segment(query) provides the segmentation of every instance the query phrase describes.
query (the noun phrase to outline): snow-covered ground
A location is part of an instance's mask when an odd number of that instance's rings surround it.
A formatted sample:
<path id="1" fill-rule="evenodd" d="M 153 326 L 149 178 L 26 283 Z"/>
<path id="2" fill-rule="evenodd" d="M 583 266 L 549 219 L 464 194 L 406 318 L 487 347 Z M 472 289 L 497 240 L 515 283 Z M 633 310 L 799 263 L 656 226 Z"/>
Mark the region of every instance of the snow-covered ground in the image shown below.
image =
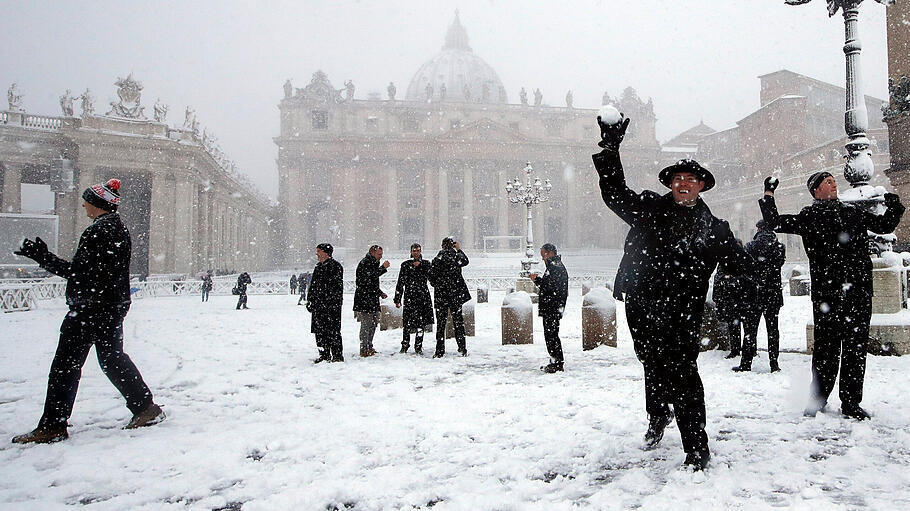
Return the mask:
<path id="1" fill-rule="evenodd" d="M 836 391 L 827 413 L 814 418 L 801 417 L 809 380 L 809 357 L 799 353 L 781 354 L 782 373 L 769 374 L 767 354 L 762 351 L 752 374 L 733 374 L 723 352 L 705 352 L 699 359 L 706 390 L 710 444 L 714 457 L 706 474 L 679 469 L 684 457 L 675 423 L 658 449 L 646 453 L 639 448 L 646 427 L 641 366 L 634 357 L 621 303 L 619 347 L 581 351 L 580 290 L 573 289 L 561 333 L 567 355 L 566 373 L 545 376 L 537 368 L 546 361 L 540 318 L 535 318 L 535 345 L 501 346 L 499 309 L 503 294 L 492 292 L 491 303 L 477 305 L 477 337 L 468 338 L 469 358 L 456 357 L 451 339 L 446 359 L 431 360 L 432 339 L 424 357 L 397 354 L 401 331 L 376 332 L 377 357 L 358 358 L 357 329 L 347 296 L 343 333 L 347 363 L 312 365 L 316 353 L 307 315 L 294 296 L 250 296 L 250 310 L 234 311 L 234 297 L 214 296 L 206 304 L 191 296 L 137 300 L 125 323 L 126 347 L 169 417 L 159 425 L 139 430 L 121 430 L 131 415 L 92 357 L 86 364 L 67 442 L 25 447 L 9 444 L 9 437 L 32 429 L 40 415 L 57 331 L 65 309 L 61 301 L 41 302 L 40 310 L 0 315 L 0 346 L 6 354 L 0 362 L 0 509 L 47 510 L 72 506 L 115 510 L 210 509 L 251 510 L 390 509 L 763 509 L 788 506 L 799 509 L 910 509 L 910 410 L 906 390 L 910 357 L 869 357 L 864 404 L 875 417 L 863 424 L 840 417 Z M 782 313 L 782 348 L 804 349 L 808 297 L 789 297 Z"/>

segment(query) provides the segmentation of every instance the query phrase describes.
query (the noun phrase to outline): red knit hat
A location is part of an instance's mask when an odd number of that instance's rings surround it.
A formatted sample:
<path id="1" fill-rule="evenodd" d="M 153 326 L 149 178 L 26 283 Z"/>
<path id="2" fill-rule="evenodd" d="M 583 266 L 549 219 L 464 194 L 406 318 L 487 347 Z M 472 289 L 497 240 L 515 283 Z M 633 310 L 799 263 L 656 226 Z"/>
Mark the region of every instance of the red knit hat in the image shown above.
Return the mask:
<path id="1" fill-rule="evenodd" d="M 121 184 L 120 179 L 110 179 L 104 184 L 96 184 L 84 190 L 82 197 L 85 201 L 94 206 L 109 211 L 116 211 L 120 204 L 121 200 L 119 192 Z"/>

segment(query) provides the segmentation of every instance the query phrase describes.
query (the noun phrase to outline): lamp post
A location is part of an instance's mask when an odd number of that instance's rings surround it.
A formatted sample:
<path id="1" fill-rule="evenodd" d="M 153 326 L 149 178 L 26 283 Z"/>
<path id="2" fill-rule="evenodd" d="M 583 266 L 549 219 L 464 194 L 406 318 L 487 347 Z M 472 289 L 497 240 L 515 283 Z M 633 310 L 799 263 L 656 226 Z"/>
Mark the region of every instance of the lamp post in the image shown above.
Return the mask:
<path id="1" fill-rule="evenodd" d="M 505 187 L 509 201 L 514 204 L 519 203 L 525 204 L 527 210 L 526 257 L 521 261 L 522 269 L 520 276 L 526 278 L 530 273 L 531 267 L 539 261 L 533 259 L 534 252 L 533 241 L 532 214 L 532 206 L 549 200 L 548 194 L 552 188 L 549 178 L 542 183 L 539 177 L 532 179 L 531 175 L 534 169 L 528 161 L 524 170 L 526 174 L 526 181 L 523 185 L 518 177 L 507 183 Z"/>
<path id="2" fill-rule="evenodd" d="M 845 155 L 844 176 L 853 188 L 838 195 L 840 199 L 856 204 L 876 213 L 884 199 L 869 183 L 874 173 L 874 164 L 868 149 L 871 143 L 866 134 L 868 127 L 868 113 L 862 91 L 860 57 L 862 45 L 858 35 L 858 24 L 859 8 L 863 0 L 827 0 L 828 15 L 833 16 L 840 10 L 843 14 L 845 29 L 845 43 L 843 49 L 846 65 L 846 76 L 845 80 L 846 98 L 844 128 L 848 139 L 845 145 Z M 873 238 L 874 251 L 890 250 L 890 243 L 887 239 L 870 232 Z M 784 0 L 787 5 L 799 5 L 807 3 L 812 0 Z M 879 3 L 890 6 L 896 0 L 875 0 Z"/>

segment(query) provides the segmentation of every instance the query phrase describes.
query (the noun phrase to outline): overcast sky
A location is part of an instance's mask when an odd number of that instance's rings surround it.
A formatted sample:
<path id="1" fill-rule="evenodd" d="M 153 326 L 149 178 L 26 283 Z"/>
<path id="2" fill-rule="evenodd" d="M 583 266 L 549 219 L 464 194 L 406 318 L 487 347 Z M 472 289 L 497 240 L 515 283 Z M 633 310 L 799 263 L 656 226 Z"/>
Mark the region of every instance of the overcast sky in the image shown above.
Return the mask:
<path id="1" fill-rule="evenodd" d="M 279 133 L 278 108 L 285 79 L 291 78 L 296 88 L 306 86 L 315 70 L 323 69 L 337 89 L 351 78 L 361 99 L 371 92 L 384 92 L 389 81 L 394 81 L 402 98 L 413 73 L 440 50 L 457 8 L 475 53 L 497 70 L 512 103 L 517 103 L 519 87 L 542 89 L 545 103 L 563 106 L 566 90 L 573 89 L 576 107 L 598 107 L 604 90 L 616 98 L 627 85 L 635 88 L 643 99 L 653 98 L 661 143 L 703 120 L 714 129 L 725 129 L 758 107 L 759 75 L 785 68 L 842 86 L 844 81 L 843 18 L 828 18 L 823 0 L 800 6 L 785 6 L 782 0 L 585 0 L 568 2 L 493 0 L 431 1 L 233 1 L 70 2 L 34 1 L 2 1 L 5 23 L 0 35 L 0 87 L 18 81 L 25 109 L 33 113 L 60 115 L 58 98 L 68 87 L 77 96 L 87 87 L 94 91 L 97 112 L 105 113 L 116 96 L 115 80 L 132 72 L 143 85 L 142 102 L 150 118 L 156 97 L 170 105 L 168 123 L 181 125 L 186 104 L 195 107 L 199 121 L 217 136 L 223 149 L 269 195 L 277 193 L 276 147 L 271 139 Z M 862 4 L 860 21 L 864 93 L 887 98 L 887 56 L 884 7 L 869 0 Z"/>

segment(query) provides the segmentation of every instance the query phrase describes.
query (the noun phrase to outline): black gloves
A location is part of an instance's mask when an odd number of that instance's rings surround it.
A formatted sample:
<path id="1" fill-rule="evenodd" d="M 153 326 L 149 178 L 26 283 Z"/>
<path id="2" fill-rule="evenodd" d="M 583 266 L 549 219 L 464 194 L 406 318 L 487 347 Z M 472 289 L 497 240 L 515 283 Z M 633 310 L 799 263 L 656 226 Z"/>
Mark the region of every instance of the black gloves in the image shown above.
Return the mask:
<path id="1" fill-rule="evenodd" d="M 39 236 L 33 241 L 28 239 L 24 239 L 19 250 L 13 252 L 15 254 L 29 258 L 39 263 L 45 260 L 48 253 L 48 249 L 47 245 Z"/>
<path id="2" fill-rule="evenodd" d="M 779 180 L 772 176 L 768 176 L 764 181 L 764 188 L 765 192 L 769 192 L 773 194 L 779 184 Z"/>
<path id="3" fill-rule="evenodd" d="M 597 144 L 603 148 L 614 152 L 618 150 L 630 121 L 630 118 L 626 118 L 620 113 L 620 121 L 615 124 L 605 124 L 598 115 L 597 119 L 601 132 L 601 141 Z"/>
<path id="4" fill-rule="evenodd" d="M 901 203 L 899 195 L 892 193 L 884 193 L 884 201 L 886 206 L 890 207 L 893 205 L 900 205 Z"/>

